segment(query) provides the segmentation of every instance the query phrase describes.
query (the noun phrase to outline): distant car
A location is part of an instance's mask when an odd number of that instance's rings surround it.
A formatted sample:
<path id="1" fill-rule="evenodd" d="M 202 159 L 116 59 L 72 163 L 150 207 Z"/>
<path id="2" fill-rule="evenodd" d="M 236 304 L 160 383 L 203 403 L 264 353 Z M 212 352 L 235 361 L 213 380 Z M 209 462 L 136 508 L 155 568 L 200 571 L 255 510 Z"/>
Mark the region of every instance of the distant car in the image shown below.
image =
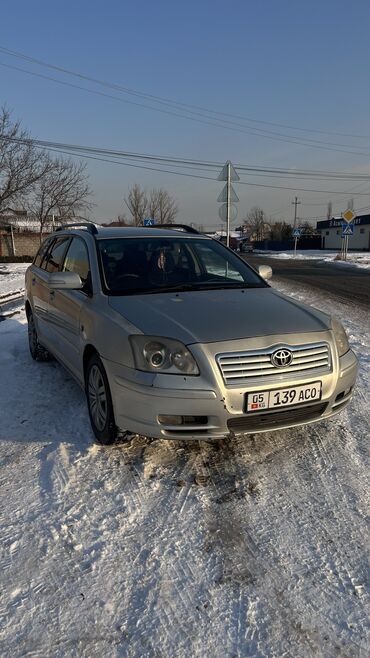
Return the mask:
<path id="1" fill-rule="evenodd" d="M 98 441 L 107 445 L 130 432 L 152 437 L 175 439 L 209 439 L 290 427 L 329 418 L 347 405 L 352 395 L 357 373 L 357 361 L 340 322 L 321 312 L 287 297 L 270 287 L 266 281 L 271 275 L 271 268 L 262 265 L 256 272 L 241 258 L 218 241 L 196 233 L 156 228 L 101 228 L 89 223 L 85 226 L 63 227 L 46 239 L 26 273 L 26 305 L 29 345 L 32 358 L 42 360 L 53 354 L 85 389 L 92 428 Z M 57 410 L 59 397 L 56 390 L 55 405 Z"/>
<path id="2" fill-rule="evenodd" d="M 252 253 L 253 251 L 253 243 L 251 242 L 243 241 L 242 240 L 240 249 L 241 253 Z"/>

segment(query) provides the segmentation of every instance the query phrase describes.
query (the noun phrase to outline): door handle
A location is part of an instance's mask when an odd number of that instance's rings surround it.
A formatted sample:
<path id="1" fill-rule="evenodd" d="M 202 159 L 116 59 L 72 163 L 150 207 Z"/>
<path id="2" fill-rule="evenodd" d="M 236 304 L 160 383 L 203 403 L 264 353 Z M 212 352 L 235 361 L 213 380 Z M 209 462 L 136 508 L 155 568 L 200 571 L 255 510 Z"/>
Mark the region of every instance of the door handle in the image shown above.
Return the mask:
<path id="1" fill-rule="evenodd" d="M 32 278 L 31 282 L 32 280 L 32 285 L 35 285 L 36 281 L 36 277 L 32 277 Z"/>

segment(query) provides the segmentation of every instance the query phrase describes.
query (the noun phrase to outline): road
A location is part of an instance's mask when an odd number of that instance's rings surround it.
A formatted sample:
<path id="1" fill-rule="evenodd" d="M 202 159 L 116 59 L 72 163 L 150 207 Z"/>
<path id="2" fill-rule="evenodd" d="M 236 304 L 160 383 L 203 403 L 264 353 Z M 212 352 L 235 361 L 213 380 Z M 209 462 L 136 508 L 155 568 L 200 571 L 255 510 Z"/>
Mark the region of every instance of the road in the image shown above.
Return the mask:
<path id="1" fill-rule="evenodd" d="M 318 260 L 290 260 L 267 257 L 259 254 L 249 254 L 244 256 L 247 262 L 256 268 L 260 265 L 268 265 L 272 267 L 274 275 L 280 279 L 287 279 L 291 282 L 306 284 L 334 294 L 339 297 L 346 300 L 350 299 L 353 302 L 370 306 L 370 270 L 353 267 L 336 265 Z"/>

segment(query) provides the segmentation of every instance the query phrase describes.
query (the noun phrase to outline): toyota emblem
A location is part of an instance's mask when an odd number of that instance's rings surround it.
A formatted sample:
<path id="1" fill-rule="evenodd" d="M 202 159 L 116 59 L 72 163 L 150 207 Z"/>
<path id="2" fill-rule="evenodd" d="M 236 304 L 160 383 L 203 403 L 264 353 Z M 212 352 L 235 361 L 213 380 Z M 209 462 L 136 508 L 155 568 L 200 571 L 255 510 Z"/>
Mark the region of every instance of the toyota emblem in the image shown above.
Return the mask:
<path id="1" fill-rule="evenodd" d="M 293 359 L 293 355 L 291 351 L 287 349 L 279 349 L 272 353 L 270 358 L 272 364 L 276 367 L 280 368 L 285 367 L 290 365 Z"/>

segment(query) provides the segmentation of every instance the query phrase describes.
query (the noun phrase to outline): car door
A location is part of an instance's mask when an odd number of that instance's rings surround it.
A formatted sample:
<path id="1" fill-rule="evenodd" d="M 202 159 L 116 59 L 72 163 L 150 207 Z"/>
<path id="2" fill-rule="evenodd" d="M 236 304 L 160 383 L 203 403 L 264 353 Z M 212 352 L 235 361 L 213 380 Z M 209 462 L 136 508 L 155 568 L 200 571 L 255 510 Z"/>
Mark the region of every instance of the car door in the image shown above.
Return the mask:
<path id="1" fill-rule="evenodd" d="M 49 337 L 48 324 L 48 307 L 49 303 L 48 274 L 46 271 L 47 257 L 55 240 L 55 237 L 49 237 L 42 244 L 27 275 L 28 279 L 27 284 L 27 293 L 31 303 L 36 324 L 38 335 L 41 343 L 45 343 Z"/>
<path id="2" fill-rule="evenodd" d="M 59 270 L 73 272 L 79 275 L 84 285 L 82 290 L 52 290 L 49 299 L 49 315 L 53 339 L 59 356 L 68 368 L 77 378 L 81 379 L 81 339 L 80 318 L 82 306 L 91 298 L 91 285 L 90 266 L 87 247 L 85 241 L 80 237 L 72 237 L 65 254 Z"/>

